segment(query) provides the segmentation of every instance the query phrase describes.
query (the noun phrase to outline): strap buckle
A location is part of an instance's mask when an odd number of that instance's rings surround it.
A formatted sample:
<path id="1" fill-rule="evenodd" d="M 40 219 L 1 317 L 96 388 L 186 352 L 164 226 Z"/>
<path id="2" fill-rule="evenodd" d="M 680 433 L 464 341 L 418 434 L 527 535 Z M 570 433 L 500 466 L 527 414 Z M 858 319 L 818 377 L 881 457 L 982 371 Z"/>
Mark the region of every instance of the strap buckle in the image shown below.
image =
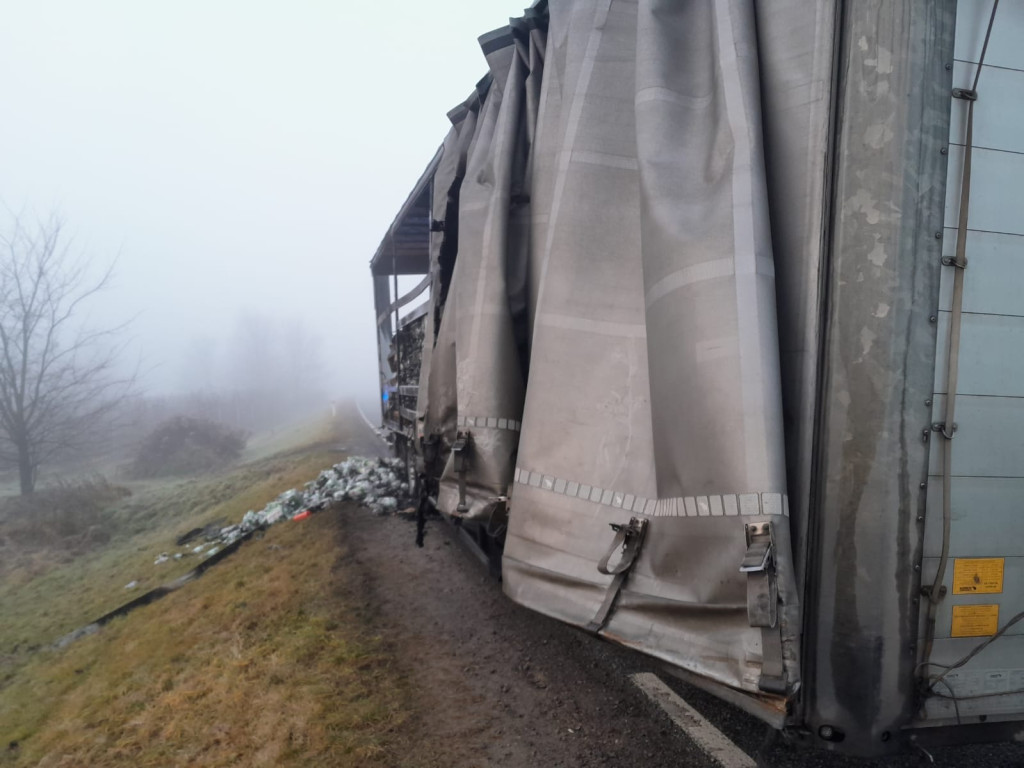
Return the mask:
<path id="1" fill-rule="evenodd" d="M 646 531 L 648 520 L 634 517 L 626 524 L 619 524 L 613 523 L 609 525 L 616 534 L 611 546 L 599 563 L 598 570 L 605 575 L 615 575 L 630 569 L 638 553 Z M 622 555 L 617 564 L 609 569 L 608 564 L 611 557 L 621 546 Z"/>
<path id="2" fill-rule="evenodd" d="M 459 514 L 465 514 L 469 508 L 466 502 L 466 474 L 469 468 L 469 459 L 472 449 L 472 434 L 468 431 L 461 431 L 456 434 L 456 439 L 452 446 L 453 468 L 458 478 L 459 496 L 459 503 L 455 511 Z"/>
<path id="3" fill-rule="evenodd" d="M 747 575 L 747 607 L 750 626 L 773 628 L 777 625 L 778 611 L 778 595 L 774 559 L 774 545 L 771 522 L 747 523 L 745 529 L 747 549 L 739 570 Z"/>
<path id="4" fill-rule="evenodd" d="M 646 518 L 633 518 L 626 524 L 609 524 L 616 534 L 611 545 L 597 566 L 600 573 L 614 576 L 606 591 L 604 599 L 596 614 L 586 627 L 589 632 L 598 633 L 606 623 L 623 584 L 638 556 L 644 540 L 649 522 Z M 621 556 L 614 566 L 609 567 L 610 558 L 621 549 Z"/>
<path id="5" fill-rule="evenodd" d="M 773 543 L 770 535 L 752 535 L 748 524 L 747 529 L 747 551 L 741 564 L 740 573 L 758 573 L 766 571 L 772 566 L 773 552 Z"/>
<path id="6" fill-rule="evenodd" d="M 762 666 L 758 687 L 764 691 L 784 695 L 787 689 L 782 649 L 781 630 L 778 620 L 778 588 L 774 554 L 775 549 L 772 524 L 768 522 L 745 523 L 746 551 L 738 571 L 747 575 L 747 610 L 749 626 L 761 628 L 762 652 Z"/>

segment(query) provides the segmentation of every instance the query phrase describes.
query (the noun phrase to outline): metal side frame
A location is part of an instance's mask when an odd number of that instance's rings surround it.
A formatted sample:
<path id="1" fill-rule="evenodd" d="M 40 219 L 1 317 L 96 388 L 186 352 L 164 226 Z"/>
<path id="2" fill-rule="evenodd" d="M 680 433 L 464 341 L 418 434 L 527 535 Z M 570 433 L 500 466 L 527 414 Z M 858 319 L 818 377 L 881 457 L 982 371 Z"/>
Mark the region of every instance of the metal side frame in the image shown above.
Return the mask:
<path id="1" fill-rule="evenodd" d="M 826 250 L 823 342 L 816 445 L 818 461 L 813 483 L 805 603 L 803 690 L 798 717 L 823 746 L 867 756 L 899 751 L 910 736 L 903 730 L 914 716 L 921 556 L 928 453 L 931 390 L 934 377 L 936 326 L 931 316 L 939 288 L 955 14 L 955 4 L 916 0 L 847 0 L 842 7 L 831 215 Z"/>

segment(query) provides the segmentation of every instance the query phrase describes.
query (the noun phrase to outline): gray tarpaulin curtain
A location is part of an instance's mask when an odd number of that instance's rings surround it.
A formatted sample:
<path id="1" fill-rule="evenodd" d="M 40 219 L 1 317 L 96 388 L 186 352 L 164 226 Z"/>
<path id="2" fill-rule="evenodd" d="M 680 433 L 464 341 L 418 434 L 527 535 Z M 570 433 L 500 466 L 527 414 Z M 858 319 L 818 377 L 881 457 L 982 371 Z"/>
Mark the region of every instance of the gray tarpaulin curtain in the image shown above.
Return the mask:
<path id="1" fill-rule="evenodd" d="M 456 428 L 472 433 L 472 470 L 467 477 L 467 518 L 487 518 L 500 498 L 506 495 L 513 476 L 525 392 L 528 333 L 526 313 L 529 242 L 529 156 L 542 70 L 543 36 L 532 20 L 523 19 L 482 39 L 491 74 L 468 102 L 452 114 L 457 122 L 446 146 L 451 145 L 465 171 L 458 183 L 458 254 L 440 325 L 438 344 L 444 344 L 445 371 L 437 376 L 447 382 L 439 399 L 457 404 Z M 451 455 L 440 482 L 439 505 L 447 513 L 456 513 L 461 498 Z M 450 422 L 436 431 L 450 444 L 455 440 Z M 455 236 L 447 219 L 443 237 Z"/>
<path id="2" fill-rule="evenodd" d="M 798 683 L 799 599 L 790 535 L 800 535 L 806 514 L 811 438 L 807 389 L 814 379 L 818 277 L 831 79 L 832 2 L 551 0 L 481 40 L 490 72 L 469 100 L 451 113 L 453 123 L 435 179 L 434 219 L 443 220 L 431 244 L 436 341 L 419 397 L 424 431 L 450 448 L 458 430 L 472 434 L 471 460 L 466 471 L 467 518 L 486 519 L 499 497 L 509 497 L 509 523 L 503 563 L 505 591 L 515 601 L 578 626 L 589 625 L 615 582 L 596 568 L 616 536 L 609 526 L 646 518 L 647 537 L 601 633 L 729 686 L 758 691 L 772 631 L 779 637 L 786 690 Z M 749 545 L 747 523 L 771 522 L 779 617 L 770 628 L 751 626 L 749 578 L 738 570 Z M 454 515 L 459 502 L 459 481 L 450 455 L 439 493 L 440 509 Z M 457 256 L 444 299 L 444 251 L 457 241 Z"/>

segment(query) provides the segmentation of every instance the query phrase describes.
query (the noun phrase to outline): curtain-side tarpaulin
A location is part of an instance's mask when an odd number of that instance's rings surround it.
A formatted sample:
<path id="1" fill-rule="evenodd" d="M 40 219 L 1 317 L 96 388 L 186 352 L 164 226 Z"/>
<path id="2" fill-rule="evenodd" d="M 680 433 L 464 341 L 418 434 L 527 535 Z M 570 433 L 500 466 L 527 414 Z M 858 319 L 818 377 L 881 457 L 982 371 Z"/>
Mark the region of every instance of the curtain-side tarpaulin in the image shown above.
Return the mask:
<path id="1" fill-rule="evenodd" d="M 831 53 L 822 49 L 822 31 L 832 22 L 832 3 L 772 3 L 770 21 L 757 19 L 762 4 L 749 0 L 691 3 L 564 0 L 542 4 L 481 40 L 490 72 L 466 102 L 451 112 L 452 126 L 435 173 L 431 249 L 432 353 L 424 358 L 418 409 L 423 437 L 435 439 L 447 457 L 437 503 L 446 514 L 484 521 L 507 502 L 508 529 L 503 561 L 504 588 L 511 599 L 737 689 L 787 695 L 799 684 L 799 600 L 791 540 L 807 502 L 807 481 L 808 411 L 791 397 L 812 377 L 807 346 L 813 343 L 817 260 Z M 605 556 L 623 542 L 630 561 L 619 566 Z M 784 388 L 779 349 L 791 359 Z M 780 189 L 788 192 L 784 206 L 768 205 Z M 779 94 L 769 110 L 760 103 L 765 95 Z M 805 40 L 787 33 L 811 27 Z"/>

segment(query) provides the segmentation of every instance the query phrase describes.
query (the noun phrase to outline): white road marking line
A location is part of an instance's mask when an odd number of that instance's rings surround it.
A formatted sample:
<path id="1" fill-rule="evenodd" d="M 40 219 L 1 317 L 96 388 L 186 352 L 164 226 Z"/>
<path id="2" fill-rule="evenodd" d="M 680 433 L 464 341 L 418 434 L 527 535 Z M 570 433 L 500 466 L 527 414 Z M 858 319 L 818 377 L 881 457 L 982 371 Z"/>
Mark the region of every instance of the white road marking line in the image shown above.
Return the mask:
<path id="1" fill-rule="evenodd" d="M 667 714 L 673 722 L 709 756 L 724 768 L 756 768 L 756 762 L 738 747 L 665 684 L 657 675 L 645 672 L 630 675 L 632 682 Z"/>
<path id="2" fill-rule="evenodd" d="M 375 426 L 365 414 L 360 404 L 356 403 L 356 407 L 359 414 L 363 420 L 374 434 L 379 438 L 385 442 L 386 442 L 379 432 L 379 427 Z"/>

